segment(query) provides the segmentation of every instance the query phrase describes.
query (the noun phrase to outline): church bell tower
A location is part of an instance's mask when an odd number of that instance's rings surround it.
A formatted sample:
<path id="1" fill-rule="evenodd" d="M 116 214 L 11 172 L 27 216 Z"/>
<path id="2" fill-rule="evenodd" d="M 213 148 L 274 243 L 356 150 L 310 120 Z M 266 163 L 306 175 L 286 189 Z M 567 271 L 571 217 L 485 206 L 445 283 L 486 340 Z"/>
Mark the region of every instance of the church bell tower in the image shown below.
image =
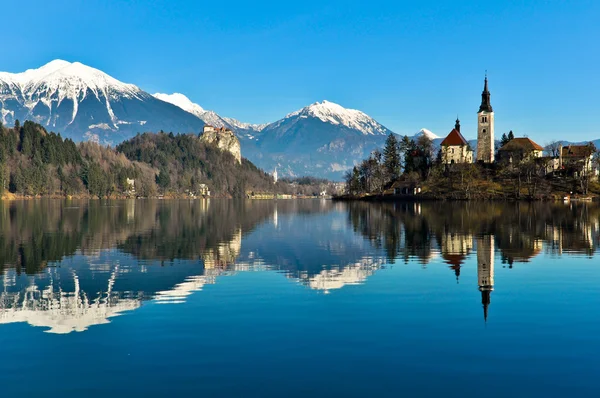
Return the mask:
<path id="1" fill-rule="evenodd" d="M 477 152 L 477 161 L 485 163 L 493 163 L 494 161 L 495 144 L 494 137 L 494 114 L 490 100 L 490 93 L 488 87 L 487 73 L 485 77 L 484 88 L 482 95 L 482 100 L 478 114 L 478 129 Z"/>

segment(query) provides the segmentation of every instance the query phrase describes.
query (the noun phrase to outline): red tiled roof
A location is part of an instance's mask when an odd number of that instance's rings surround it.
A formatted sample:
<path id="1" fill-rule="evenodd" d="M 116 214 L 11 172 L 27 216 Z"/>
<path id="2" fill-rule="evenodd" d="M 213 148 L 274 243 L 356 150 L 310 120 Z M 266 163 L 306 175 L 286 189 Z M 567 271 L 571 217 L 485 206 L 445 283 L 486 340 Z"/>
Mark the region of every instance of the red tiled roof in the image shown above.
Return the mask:
<path id="1" fill-rule="evenodd" d="M 468 145 L 468 143 L 459 131 L 455 129 L 453 129 L 448 135 L 441 143 L 442 146 L 463 146 Z"/>
<path id="2" fill-rule="evenodd" d="M 515 138 L 511 140 L 502 147 L 499 151 L 512 151 L 516 150 L 537 151 L 542 151 L 545 149 L 530 139 L 525 137 L 522 138 Z"/>
<path id="3" fill-rule="evenodd" d="M 594 151 L 593 146 L 589 145 L 570 145 L 562 147 L 562 157 L 589 157 Z"/>

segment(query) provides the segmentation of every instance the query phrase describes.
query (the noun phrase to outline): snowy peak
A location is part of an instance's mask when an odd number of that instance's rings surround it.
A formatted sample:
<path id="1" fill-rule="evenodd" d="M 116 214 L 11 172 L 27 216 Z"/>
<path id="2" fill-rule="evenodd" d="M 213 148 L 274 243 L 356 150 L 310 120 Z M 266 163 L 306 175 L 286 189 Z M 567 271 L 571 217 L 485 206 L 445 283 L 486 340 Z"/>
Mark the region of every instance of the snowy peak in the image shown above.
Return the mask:
<path id="1" fill-rule="evenodd" d="M 433 140 L 441 138 L 429 130 L 424 128 L 422 128 L 419 132 L 415 134 L 416 139 L 417 138 L 421 136 L 426 136 L 428 139 Z"/>
<path id="2" fill-rule="evenodd" d="M 152 130 L 170 129 L 183 132 L 198 131 L 202 126 L 202 122 L 190 114 L 156 99 L 133 84 L 126 84 L 101 71 L 78 62 L 70 62 L 63 60 L 53 60 L 45 65 L 19 73 L 0 72 L 0 121 L 9 125 L 16 120 L 30 120 L 40 123 L 49 129 L 73 136 L 83 138 L 93 133 L 99 133 L 106 137 L 107 142 L 114 141 L 109 132 L 118 132 L 123 138 L 147 129 Z"/>
<path id="3" fill-rule="evenodd" d="M 317 118 L 326 123 L 343 126 L 352 129 L 357 130 L 366 135 L 387 135 L 389 130 L 364 113 L 358 110 L 345 108 L 338 104 L 325 100 L 323 101 L 314 103 L 293 113 L 287 115 L 285 119 L 296 118 L 294 117 L 305 118 L 312 117 Z"/>
<path id="4" fill-rule="evenodd" d="M 183 94 L 179 93 L 168 94 L 162 93 L 156 93 L 152 95 L 158 99 L 172 104 L 188 112 L 200 117 L 206 112 L 201 106 L 193 102 L 187 97 Z"/>
<path id="5" fill-rule="evenodd" d="M 162 93 L 156 93 L 152 95 L 158 99 L 172 104 L 194 115 L 199 118 L 207 124 L 217 127 L 223 127 L 246 130 L 260 131 L 268 124 L 262 124 L 260 125 L 241 122 L 235 119 L 220 116 L 213 111 L 206 110 L 199 105 L 193 102 L 183 94 L 179 93 L 168 94 Z"/>
<path id="6" fill-rule="evenodd" d="M 96 96 L 100 93 L 117 92 L 130 96 L 136 96 L 142 91 L 134 85 L 123 83 L 101 71 L 78 62 L 71 63 L 63 60 L 54 60 L 39 68 L 26 70 L 25 72 L 12 74 L 4 72 L 0 74 L 0 79 L 12 82 L 19 85 L 25 97 L 32 97 L 41 91 L 51 95 L 61 90 L 65 96 L 71 98 L 76 94 L 80 94 L 89 88 Z"/>

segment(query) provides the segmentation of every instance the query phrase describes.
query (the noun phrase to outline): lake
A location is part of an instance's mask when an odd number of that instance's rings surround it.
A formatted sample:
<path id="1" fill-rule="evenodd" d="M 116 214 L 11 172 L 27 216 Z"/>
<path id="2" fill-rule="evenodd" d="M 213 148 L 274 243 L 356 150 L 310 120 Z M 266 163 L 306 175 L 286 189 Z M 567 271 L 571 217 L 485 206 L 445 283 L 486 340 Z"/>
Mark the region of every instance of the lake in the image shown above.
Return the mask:
<path id="1" fill-rule="evenodd" d="M 2 269 L 0 309 L 0 381 L 3 396 L 86 397 L 124 396 L 273 397 L 566 397 L 599 397 L 600 347 L 600 206 L 590 203 L 343 203 L 321 200 L 260 201 L 202 200 L 57 201 L 33 200 L 0 203 L 0 265 Z"/>

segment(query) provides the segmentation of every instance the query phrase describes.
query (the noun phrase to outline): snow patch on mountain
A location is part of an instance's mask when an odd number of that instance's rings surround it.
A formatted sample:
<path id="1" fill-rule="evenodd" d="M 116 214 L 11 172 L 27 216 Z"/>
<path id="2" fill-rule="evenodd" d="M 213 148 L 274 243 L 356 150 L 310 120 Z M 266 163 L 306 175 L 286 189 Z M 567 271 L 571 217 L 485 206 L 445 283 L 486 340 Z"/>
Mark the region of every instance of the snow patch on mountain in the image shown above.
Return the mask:
<path id="1" fill-rule="evenodd" d="M 172 104 L 196 116 L 206 123 L 215 127 L 224 127 L 231 128 L 235 130 L 239 129 L 246 130 L 260 131 L 269 124 L 256 124 L 244 123 L 232 118 L 222 117 L 213 111 L 206 110 L 199 105 L 193 102 L 183 94 L 179 93 L 168 94 L 162 93 L 156 93 L 152 95 L 158 99 Z"/>
<path id="2" fill-rule="evenodd" d="M 288 114 L 282 121 L 296 117 L 302 118 L 315 117 L 326 123 L 344 126 L 351 129 L 357 130 L 366 135 L 387 135 L 389 130 L 364 113 L 358 110 L 345 108 L 338 104 L 325 100 L 310 105 L 295 112 Z"/>
<path id="3" fill-rule="evenodd" d="M 269 125 L 269 123 L 259 124 L 253 124 L 249 123 L 241 122 L 235 119 L 226 117 L 223 117 L 224 120 L 232 126 L 237 129 L 252 130 L 258 132 L 262 131 L 265 127 Z"/>
<path id="4" fill-rule="evenodd" d="M 162 93 L 153 94 L 154 97 L 177 106 L 184 110 L 197 116 L 201 118 L 206 111 L 199 105 L 191 101 L 188 97 L 183 94 L 179 93 L 168 94 Z"/>

